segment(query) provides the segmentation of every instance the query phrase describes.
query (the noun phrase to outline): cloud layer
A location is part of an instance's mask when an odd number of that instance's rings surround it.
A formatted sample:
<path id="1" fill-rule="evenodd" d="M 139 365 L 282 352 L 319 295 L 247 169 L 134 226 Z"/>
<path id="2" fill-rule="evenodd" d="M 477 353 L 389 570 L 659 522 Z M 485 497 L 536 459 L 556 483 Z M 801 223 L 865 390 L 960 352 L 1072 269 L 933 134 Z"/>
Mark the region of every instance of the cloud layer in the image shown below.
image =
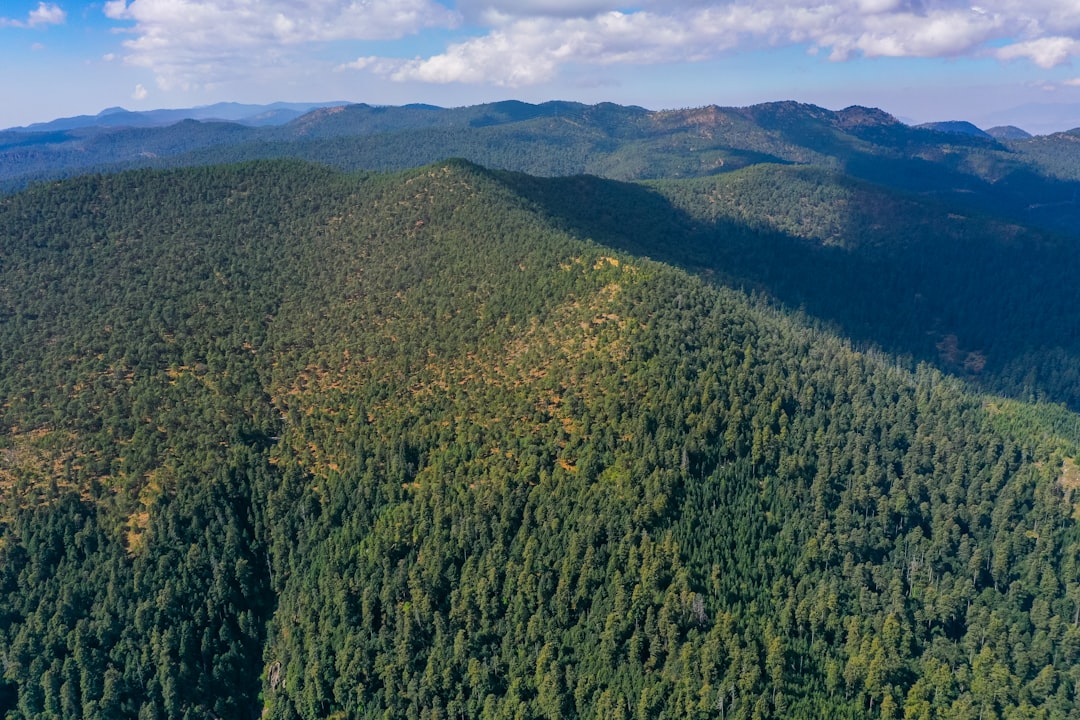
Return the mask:
<path id="1" fill-rule="evenodd" d="M 554 80 L 568 67 L 705 61 L 736 50 L 795 45 L 840 62 L 861 57 L 995 57 L 1001 60 L 1030 62 L 1047 69 L 1080 57 L 1080 4 L 1074 0 L 977 0 L 978 4 L 953 0 L 809 0 L 795 5 L 787 0 L 732 0 L 724 3 L 701 0 L 641 0 L 630 5 L 616 0 L 459 0 L 453 9 L 438 0 L 111 0 L 104 5 L 107 16 L 130 23 L 126 61 L 154 69 L 162 86 L 204 83 L 257 68 L 284 64 L 313 43 L 394 39 L 433 28 L 449 29 L 461 26 L 469 32 L 428 56 L 399 58 L 361 53 L 358 59 L 338 64 L 338 70 L 359 69 L 394 80 L 433 83 L 472 83 L 516 87 Z"/>
<path id="2" fill-rule="evenodd" d="M 703 60 L 740 48 L 805 45 L 813 52 L 824 51 L 831 60 L 843 61 L 856 57 L 922 57 L 995 56 L 1002 60 L 1027 59 L 1047 69 L 1080 56 L 1080 4 L 1072 0 L 991 0 L 978 5 L 940 0 L 838 0 L 793 4 L 780 0 L 723 3 L 677 2 L 644 4 L 634 11 L 617 10 L 619 3 L 598 1 L 575 3 L 559 0 L 465 2 L 464 10 L 492 24 L 487 34 L 449 46 L 444 52 L 425 58 L 403 59 L 364 57 L 351 64 L 401 81 L 450 82 L 481 82 L 517 86 L 554 79 L 562 65 L 644 64 Z M 581 12 L 570 12 L 575 4 Z"/>
<path id="3" fill-rule="evenodd" d="M 218 82 L 230 76 L 241 76 L 257 68 L 288 63 L 302 46 L 343 40 L 372 40 L 393 39 L 431 27 L 456 25 L 458 15 L 433 0 L 241 0 L 108 0 L 103 10 L 110 19 L 133 22 L 130 31 L 135 37 L 125 42 L 127 62 L 153 69 L 162 88 L 183 87 Z"/>

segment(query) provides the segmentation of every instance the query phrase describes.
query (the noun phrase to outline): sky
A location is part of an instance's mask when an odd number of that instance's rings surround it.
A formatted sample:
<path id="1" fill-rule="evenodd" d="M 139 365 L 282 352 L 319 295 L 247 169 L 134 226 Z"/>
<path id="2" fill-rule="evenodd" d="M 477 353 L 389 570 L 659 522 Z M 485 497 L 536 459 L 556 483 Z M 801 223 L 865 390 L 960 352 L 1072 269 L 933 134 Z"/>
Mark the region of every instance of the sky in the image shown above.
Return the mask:
<path id="1" fill-rule="evenodd" d="M 392 105 L 420 102 L 453 107 L 497 100 L 611 102 L 661 109 L 796 100 L 835 109 L 855 104 L 881 108 L 908 122 L 965 119 L 984 127 L 1013 123 L 1038 134 L 1080 126 L 1080 0 L 721 0 L 249 0 L 0 0 L 0 129 L 122 106 L 131 110 L 193 107 L 227 100 L 247 103 L 341 101 Z"/>

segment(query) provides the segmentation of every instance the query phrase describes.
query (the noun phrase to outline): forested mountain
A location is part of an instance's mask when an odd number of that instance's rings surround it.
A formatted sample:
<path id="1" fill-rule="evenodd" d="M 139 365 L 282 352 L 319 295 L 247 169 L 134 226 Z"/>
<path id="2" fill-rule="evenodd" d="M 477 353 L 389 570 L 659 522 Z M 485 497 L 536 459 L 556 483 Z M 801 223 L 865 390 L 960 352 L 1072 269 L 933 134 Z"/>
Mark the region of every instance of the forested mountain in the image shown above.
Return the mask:
<path id="1" fill-rule="evenodd" d="M 0 189 L 15 190 L 30 182 L 96 171 L 114 171 L 138 167 L 162 168 L 285 157 L 311 160 L 346 170 L 395 171 L 459 156 L 488 167 L 546 176 L 562 176 L 586 173 L 617 180 L 631 180 L 710 176 L 761 163 L 813 165 L 971 210 L 1005 216 L 1014 221 L 1072 233 L 1080 221 L 1075 199 L 1080 185 L 1080 151 L 1071 133 L 1024 139 L 997 139 L 981 132 L 956 133 L 950 129 L 967 123 L 937 124 L 941 129 L 909 127 L 881 110 L 856 106 L 837 111 L 793 102 L 774 102 L 743 108 L 719 107 L 657 111 L 611 104 L 586 105 L 569 102 L 527 103 L 507 101 L 452 109 L 423 105 L 380 107 L 361 104 L 318 109 L 279 127 L 250 127 L 230 123 L 185 121 L 169 127 L 86 128 L 0 133 Z"/>
<path id="2" fill-rule="evenodd" d="M 1065 407 L 982 395 L 917 359 L 961 364 L 958 374 L 1008 384 L 1011 363 L 1055 345 L 1071 358 L 1070 287 L 1035 303 L 1031 322 L 1002 325 L 997 345 L 981 344 L 1025 290 L 1006 273 L 1069 273 L 1069 237 L 1021 227 L 814 168 L 767 165 L 717 177 L 639 184 L 584 178 L 543 179 L 450 160 L 397 174 L 347 174 L 297 161 L 85 176 L 0 197 L 0 714 L 9 717 L 486 718 L 1068 718 L 1080 716 L 1080 421 Z M 1023 391 L 1065 399 L 1069 382 L 1043 387 L 1041 374 Z M 889 285 L 883 267 L 906 277 Z"/>

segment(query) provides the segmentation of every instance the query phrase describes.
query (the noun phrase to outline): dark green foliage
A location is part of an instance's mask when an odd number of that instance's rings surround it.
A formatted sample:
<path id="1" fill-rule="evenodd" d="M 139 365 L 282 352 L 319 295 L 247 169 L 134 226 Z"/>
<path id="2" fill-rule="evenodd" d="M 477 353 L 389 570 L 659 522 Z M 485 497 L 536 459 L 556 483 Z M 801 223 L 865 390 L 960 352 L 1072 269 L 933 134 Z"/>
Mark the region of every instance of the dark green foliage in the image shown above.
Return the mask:
<path id="1" fill-rule="evenodd" d="M 682 185 L 652 186 L 511 176 L 455 160 L 394 176 L 344 176 L 310 165 L 283 162 L 85 178 L 30 189 L 0 202 L 0 595 L 0 707 L 8 717 L 563 718 L 1071 717 L 1077 713 L 1080 658 L 1077 420 L 1067 408 L 979 398 L 939 371 L 852 344 L 773 303 L 639 256 L 645 253 L 791 300 L 801 290 L 808 311 L 834 307 L 775 263 L 797 251 L 829 291 L 859 293 L 827 273 L 913 259 L 892 238 L 856 244 L 859 228 L 927 206 L 914 200 L 838 220 L 824 208 L 878 197 L 867 186 L 770 168 Z M 918 252 L 978 252 L 946 215 L 928 221 L 943 248 L 912 237 Z M 805 199 L 801 212 L 771 198 L 767 185 L 780 176 Z M 1057 252 L 1054 239 L 1032 233 L 1017 240 Z M 769 219 L 752 209 L 776 202 Z M 847 317 L 820 312 L 846 330 Z"/>

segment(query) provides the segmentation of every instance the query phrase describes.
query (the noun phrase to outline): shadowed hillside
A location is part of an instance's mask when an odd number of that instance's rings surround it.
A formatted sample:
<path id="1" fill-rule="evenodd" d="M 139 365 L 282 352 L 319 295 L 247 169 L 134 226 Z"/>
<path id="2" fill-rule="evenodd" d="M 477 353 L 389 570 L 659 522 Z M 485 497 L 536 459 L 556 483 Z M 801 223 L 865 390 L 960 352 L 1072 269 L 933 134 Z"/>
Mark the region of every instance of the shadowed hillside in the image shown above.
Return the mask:
<path id="1" fill-rule="evenodd" d="M 961 215 L 944 206 L 912 196 L 897 195 L 835 173 L 808 168 L 760 166 L 715 178 L 644 185 L 591 178 L 540 179 L 522 175 L 503 175 L 508 185 L 543 208 L 562 228 L 622 250 L 672 263 L 732 287 L 761 292 L 826 323 L 845 336 L 918 361 L 927 361 L 990 391 L 1024 399 L 1043 399 L 1079 407 L 1080 332 L 1074 310 L 1080 298 L 1072 280 L 1080 271 L 1072 241 L 977 214 Z"/>

